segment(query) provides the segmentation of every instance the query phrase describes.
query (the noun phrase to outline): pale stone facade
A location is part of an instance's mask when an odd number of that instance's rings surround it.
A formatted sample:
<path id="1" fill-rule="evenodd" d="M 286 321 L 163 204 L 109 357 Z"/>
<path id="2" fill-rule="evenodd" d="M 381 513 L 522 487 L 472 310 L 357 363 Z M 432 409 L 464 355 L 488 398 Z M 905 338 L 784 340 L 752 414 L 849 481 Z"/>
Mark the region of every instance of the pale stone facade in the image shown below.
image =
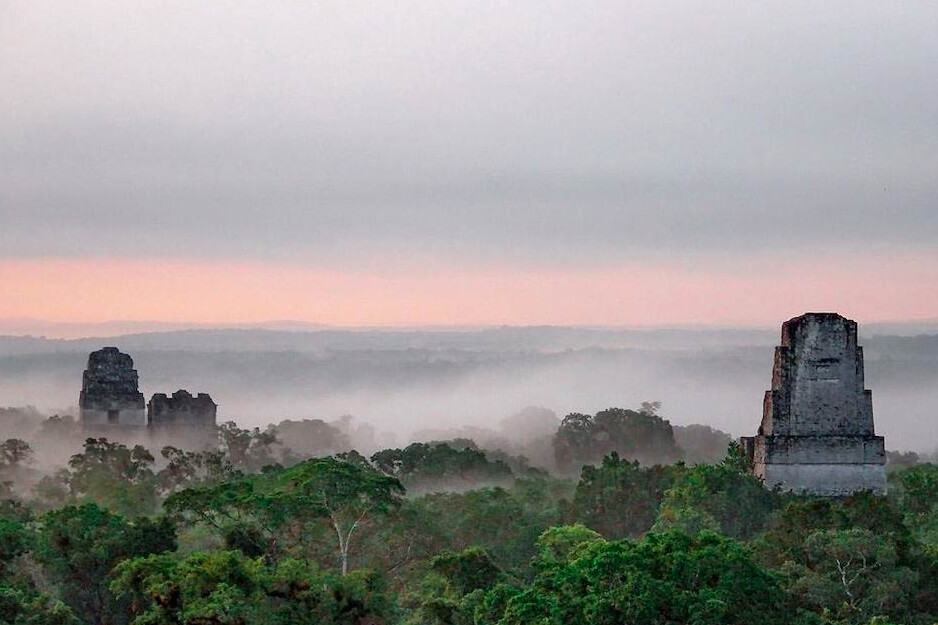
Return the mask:
<path id="1" fill-rule="evenodd" d="M 767 486 L 820 495 L 843 495 L 867 489 L 882 494 L 886 491 L 884 439 L 874 433 L 871 391 L 865 389 L 863 352 L 857 341 L 857 324 L 835 313 L 808 313 L 782 324 L 781 346 L 776 348 L 771 390 L 765 393 L 762 421 L 757 436 L 743 438 L 742 443 L 753 464 L 755 474 L 764 479 Z"/>

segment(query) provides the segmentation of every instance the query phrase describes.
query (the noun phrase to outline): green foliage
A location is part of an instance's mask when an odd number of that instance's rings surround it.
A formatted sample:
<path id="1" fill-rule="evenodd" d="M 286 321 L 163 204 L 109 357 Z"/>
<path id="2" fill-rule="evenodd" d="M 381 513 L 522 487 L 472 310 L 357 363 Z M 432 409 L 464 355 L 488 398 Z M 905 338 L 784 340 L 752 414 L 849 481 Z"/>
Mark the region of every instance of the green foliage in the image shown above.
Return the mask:
<path id="1" fill-rule="evenodd" d="M 33 547 L 34 536 L 24 523 L 14 519 L 0 518 L 0 580 L 8 582 L 11 575 L 11 569 L 15 560 Z"/>
<path id="2" fill-rule="evenodd" d="M 70 472 L 66 469 L 61 469 L 42 477 L 32 490 L 34 498 L 33 503 L 38 510 L 45 511 L 60 507 L 71 501 Z"/>
<path id="3" fill-rule="evenodd" d="M 275 463 L 274 452 L 274 446 L 280 444 L 276 429 L 272 426 L 263 431 L 258 428 L 252 430 L 240 429 L 234 422 L 228 421 L 217 427 L 221 449 L 227 456 L 228 461 L 237 469 L 249 472 L 255 472 L 266 466 Z"/>
<path id="4" fill-rule="evenodd" d="M 576 520 L 610 538 L 639 537 L 653 525 L 665 491 L 673 482 L 676 469 L 659 465 L 643 468 L 636 462 L 622 459 L 614 452 L 603 458 L 600 467 L 585 466 L 582 471 L 573 502 L 573 514 Z"/>
<path id="5" fill-rule="evenodd" d="M 399 505 L 405 490 L 397 479 L 385 475 L 360 462 L 346 462 L 332 458 L 307 460 L 276 475 L 277 486 L 265 504 L 281 513 L 288 512 L 287 516 L 277 516 L 278 523 L 282 524 L 289 521 L 288 517 L 311 513 L 327 521 L 335 531 L 343 576 L 348 573 L 350 549 L 355 532 L 372 520 L 374 516 L 386 513 Z"/>
<path id="6" fill-rule="evenodd" d="M 912 616 L 914 596 L 919 580 L 918 574 L 908 567 L 899 565 L 895 546 L 891 541 L 877 536 L 868 529 L 818 530 L 810 533 L 805 540 L 806 564 L 789 563 L 784 569 L 792 581 L 790 588 L 804 606 L 820 612 L 826 610 L 834 620 L 853 623 L 865 622 L 876 616 L 890 616 L 904 618 Z"/>
<path id="7" fill-rule="evenodd" d="M 237 551 L 220 551 L 208 553 L 197 552 L 183 558 L 173 554 L 155 555 L 123 562 L 116 569 L 111 589 L 116 596 L 133 607 L 133 625 L 160 625 L 167 624 L 190 625 L 243 625 L 257 623 L 268 625 L 294 625 L 309 623 L 348 625 L 380 622 L 394 615 L 396 605 L 379 577 L 364 571 L 341 577 L 319 571 L 298 560 L 288 559 L 271 566 L 265 564 L 262 558 L 252 559 Z"/>
<path id="8" fill-rule="evenodd" d="M 421 624 L 450 625 L 471 625 L 484 622 L 494 622 L 504 610 L 505 603 L 496 599 L 502 595 L 501 589 L 506 587 L 502 580 L 505 576 L 484 549 L 473 547 L 457 553 L 446 551 L 430 560 L 432 575 L 425 582 L 415 613 Z M 494 587 L 500 590 L 490 593 Z M 486 598 L 491 594 L 495 600 Z"/>
<path id="9" fill-rule="evenodd" d="M 900 514 L 885 498 L 862 492 L 840 499 L 813 497 L 793 497 L 780 512 L 771 527 L 752 543 L 763 563 L 778 567 L 789 561 L 803 561 L 806 557 L 803 545 L 806 537 L 816 530 L 865 529 L 890 539 L 894 542 L 899 557 L 905 559 L 910 557 L 910 534 Z"/>
<path id="10" fill-rule="evenodd" d="M 126 607 L 115 600 L 107 591 L 107 581 L 111 570 L 117 563 L 129 558 L 175 550 L 175 529 L 167 519 L 154 520 L 139 518 L 130 521 L 92 504 L 63 508 L 49 513 L 42 517 L 35 555 L 47 574 L 58 586 L 60 596 L 83 621 L 91 623 L 121 623 Z"/>
<path id="11" fill-rule="evenodd" d="M 594 416 L 577 413 L 568 414 L 563 420 L 554 439 L 555 460 L 559 469 L 566 473 L 577 472 L 583 465 L 599 463 L 603 457 L 615 452 L 625 458 L 638 461 L 644 464 L 669 463 L 679 460 L 684 454 L 675 442 L 673 427 L 668 421 L 654 414 L 618 408 L 611 408 L 599 412 Z"/>
<path id="12" fill-rule="evenodd" d="M 932 623 L 938 600 L 936 593 L 936 562 L 917 547 L 899 511 L 894 508 L 888 499 L 867 493 L 858 493 L 840 500 L 824 498 L 793 498 L 770 529 L 752 544 L 754 551 L 762 562 L 785 573 L 786 587 L 803 607 L 843 623 L 865 623 L 878 616 L 906 623 Z"/>
<path id="13" fill-rule="evenodd" d="M 724 467 L 742 474 L 747 474 L 751 473 L 753 469 L 753 465 L 739 441 L 731 440 L 728 444 L 725 457 L 721 463 Z"/>
<path id="14" fill-rule="evenodd" d="M 901 512 L 906 523 L 919 539 L 936 553 L 938 553 L 938 464 L 926 463 L 912 466 L 905 469 L 896 471 L 890 475 L 890 497 Z"/>
<path id="15" fill-rule="evenodd" d="M 446 551 L 430 559 L 430 568 L 449 582 L 458 594 L 463 595 L 481 589 L 486 589 L 498 582 L 501 576 L 501 570 L 493 561 L 487 551 L 480 547 L 471 547 L 459 552 Z"/>
<path id="16" fill-rule="evenodd" d="M 580 524 L 575 525 L 554 527 L 545 530 L 538 538 L 537 544 L 538 550 L 538 564 L 542 567 L 565 563 L 570 560 L 575 550 L 584 545 L 605 540 L 600 534 Z"/>
<path id="17" fill-rule="evenodd" d="M 0 625 L 295 625 L 313 623 L 352 625 L 611 625 L 628 624 L 933 625 L 938 614 L 938 549 L 935 542 L 938 469 L 922 464 L 891 472 L 889 499 L 864 492 L 843 498 L 804 497 L 769 491 L 748 473 L 748 462 L 735 443 L 719 465 L 642 466 L 637 456 L 621 457 L 616 449 L 631 438 L 663 441 L 658 451 L 670 449 L 665 432 L 670 426 L 648 409 L 644 413 L 610 410 L 595 416 L 573 415 L 566 422 L 566 442 L 581 440 L 587 453 L 614 446 L 598 465 L 584 467 L 577 482 L 536 475 L 494 487 L 466 490 L 468 486 L 510 476 L 508 468 L 467 441 L 419 445 L 376 453 L 371 460 L 352 450 L 286 467 L 269 462 L 278 443 L 265 432 L 223 428 L 228 440 L 220 451 L 196 452 L 164 447 L 165 467 L 156 475 L 148 451 L 90 438 L 67 470 L 48 475 L 34 489 L 34 502 L 0 498 Z M 459 490 L 407 497 L 398 476 L 418 486 L 459 486 Z M 8 464 L 25 463 L 29 455 L 20 444 L 10 444 Z M 153 518 L 157 493 L 165 495 L 164 517 Z M 182 553 L 176 550 L 176 527 L 186 536 Z M 59 507 L 38 517 L 32 511 Z"/>
<path id="18" fill-rule="evenodd" d="M 160 452 L 167 464 L 156 476 L 157 487 L 162 494 L 167 495 L 188 487 L 216 484 L 224 480 L 228 480 L 240 477 L 239 473 L 221 450 L 197 452 L 186 451 L 172 446 L 166 446 Z"/>
<path id="19" fill-rule="evenodd" d="M 70 487 L 72 496 L 79 500 L 91 501 L 127 516 L 152 514 L 156 511 L 157 501 L 152 468 L 154 458 L 147 449 L 140 445 L 129 448 L 120 443 L 111 442 L 104 438 L 89 438 L 85 440 L 83 452 L 72 456 L 68 464 L 71 468 Z"/>
<path id="20" fill-rule="evenodd" d="M 788 608 L 785 595 L 776 578 L 752 561 L 741 544 L 713 533 L 702 533 L 696 537 L 670 532 L 649 535 L 640 542 L 588 540 L 569 552 L 567 560 L 538 561 L 538 576 L 532 584 L 508 599 L 500 625 L 556 624 L 613 625 L 624 623 L 639 625 L 686 623 L 722 625 L 761 623 L 785 624 L 796 622 Z"/>
<path id="21" fill-rule="evenodd" d="M 306 461 L 287 469 L 275 468 L 258 475 L 246 476 L 212 486 L 187 489 L 169 496 L 165 504 L 166 511 L 185 524 L 206 523 L 225 535 L 227 544 L 234 546 L 250 545 L 248 552 L 255 553 L 262 536 L 267 542 L 269 555 L 278 556 L 278 548 L 302 547 L 310 523 L 323 522 L 330 527 L 337 542 L 339 563 L 344 574 L 348 572 L 352 540 L 374 517 L 387 513 L 400 504 L 405 491 L 398 480 L 378 472 L 365 462 L 347 462 L 332 457 Z M 248 543 L 238 543 L 248 537 Z"/>
<path id="22" fill-rule="evenodd" d="M 483 451 L 476 448 L 470 442 L 461 446 L 444 443 L 414 443 L 403 449 L 389 449 L 378 452 L 372 456 L 371 460 L 378 469 L 401 480 L 408 488 L 421 490 L 444 489 L 463 489 L 480 485 L 511 481 L 513 474 L 507 463 L 501 460 L 490 460 Z"/>
<path id="23" fill-rule="evenodd" d="M 672 485 L 665 493 L 658 512 L 655 530 L 677 529 L 692 534 L 705 529 L 718 531 L 735 538 L 748 539 L 765 528 L 778 504 L 778 498 L 771 492 L 766 490 L 758 479 L 747 473 L 740 471 L 737 463 L 731 460 L 720 465 L 695 465 L 677 471 Z"/>
<path id="24" fill-rule="evenodd" d="M 51 598 L 46 595 L 7 586 L 0 585 L 0 625 L 82 625 L 72 610 L 62 602 Z"/>
<path id="25" fill-rule="evenodd" d="M 531 559 L 535 554 L 535 542 L 538 535 L 549 527 L 560 522 L 556 507 L 542 507 L 540 502 L 535 506 L 523 497 L 523 492 L 496 487 L 462 493 L 440 493 L 424 496 L 423 500 L 427 513 L 438 518 L 440 526 L 446 529 L 448 548 L 461 550 L 474 545 L 485 548 L 500 567 L 521 574 L 529 568 Z"/>

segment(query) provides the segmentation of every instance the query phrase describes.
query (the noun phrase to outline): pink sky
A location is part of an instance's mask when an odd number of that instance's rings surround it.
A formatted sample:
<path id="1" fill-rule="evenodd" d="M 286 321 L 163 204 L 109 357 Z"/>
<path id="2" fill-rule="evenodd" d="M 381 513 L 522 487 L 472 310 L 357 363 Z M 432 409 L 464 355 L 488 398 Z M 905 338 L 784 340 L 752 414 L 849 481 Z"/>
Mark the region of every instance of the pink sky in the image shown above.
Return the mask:
<path id="1" fill-rule="evenodd" d="M 283 319 L 301 320 L 342 326 L 446 324 L 463 325 L 516 324 L 658 325 L 663 324 L 774 324 L 808 310 L 835 310 L 863 322 L 938 318 L 938 256 L 921 254 L 831 256 L 795 264 L 766 256 L 739 266 L 714 261 L 696 267 L 665 262 L 650 262 L 600 269 L 460 268 L 430 262 L 419 268 L 358 271 L 261 262 L 110 258 L 98 259 L 24 259 L 0 261 L 0 318 L 24 318 L 76 322 L 131 320 L 204 323 L 249 323 Z"/>

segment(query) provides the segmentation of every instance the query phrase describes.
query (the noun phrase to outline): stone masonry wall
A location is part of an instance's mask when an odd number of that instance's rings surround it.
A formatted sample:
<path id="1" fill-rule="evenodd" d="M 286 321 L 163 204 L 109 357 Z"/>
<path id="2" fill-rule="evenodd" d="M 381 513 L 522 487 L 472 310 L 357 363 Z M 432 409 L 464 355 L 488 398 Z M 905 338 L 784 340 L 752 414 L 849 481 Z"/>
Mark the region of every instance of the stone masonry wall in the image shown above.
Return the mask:
<path id="1" fill-rule="evenodd" d="M 780 344 L 775 351 L 771 389 L 765 393 L 762 420 L 756 437 L 743 439 L 743 446 L 753 462 L 755 473 L 766 480 L 767 485 L 779 484 L 790 489 L 819 494 L 840 494 L 866 489 L 885 492 L 885 451 L 883 438 L 875 435 L 871 392 L 865 389 L 863 351 L 857 343 L 857 323 L 834 313 L 808 313 L 783 324 Z"/>
<path id="2" fill-rule="evenodd" d="M 86 370 L 83 375 L 83 384 L 79 399 L 79 412 L 80 420 L 83 425 L 115 425 L 146 426 L 145 401 L 138 389 L 138 374 L 129 355 L 121 352 L 115 347 L 106 347 L 90 354 Z"/>

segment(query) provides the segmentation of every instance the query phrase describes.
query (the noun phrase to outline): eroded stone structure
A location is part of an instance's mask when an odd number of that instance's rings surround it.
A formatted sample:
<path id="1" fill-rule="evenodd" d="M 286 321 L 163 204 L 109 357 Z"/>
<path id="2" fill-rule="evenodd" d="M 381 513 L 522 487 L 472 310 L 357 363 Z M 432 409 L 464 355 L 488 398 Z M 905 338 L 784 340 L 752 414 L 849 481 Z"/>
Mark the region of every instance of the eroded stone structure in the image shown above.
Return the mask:
<path id="1" fill-rule="evenodd" d="M 113 425 L 146 427 L 147 422 L 144 397 L 138 388 L 138 374 L 129 355 L 121 352 L 115 347 L 106 347 L 90 354 L 83 376 L 83 384 L 79 399 L 79 409 L 80 421 L 83 426 L 92 426 Z"/>
<path id="2" fill-rule="evenodd" d="M 857 342 L 857 323 L 834 313 L 808 313 L 782 324 L 781 345 L 776 347 L 771 388 L 765 395 L 762 421 L 757 436 L 742 438 L 743 446 L 753 463 L 755 474 L 764 479 L 767 486 L 781 485 L 785 489 L 820 495 L 843 495 L 863 490 L 886 493 L 884 438 L 875 435 L 871 391 L 865 389 L 863 351 Z"/>
<path id="3" fill-rule="evenodd" d="M 150 425 L 155 427 L 190 426 L 200 426 L 211 427 L 216 426 L 217 406 L 210 396 L 204 392 L 194 396 L 185 390 L 178 390 L 170 396 L 160 393 L 154 395 L 148 405 L 147 420 Z"/>

